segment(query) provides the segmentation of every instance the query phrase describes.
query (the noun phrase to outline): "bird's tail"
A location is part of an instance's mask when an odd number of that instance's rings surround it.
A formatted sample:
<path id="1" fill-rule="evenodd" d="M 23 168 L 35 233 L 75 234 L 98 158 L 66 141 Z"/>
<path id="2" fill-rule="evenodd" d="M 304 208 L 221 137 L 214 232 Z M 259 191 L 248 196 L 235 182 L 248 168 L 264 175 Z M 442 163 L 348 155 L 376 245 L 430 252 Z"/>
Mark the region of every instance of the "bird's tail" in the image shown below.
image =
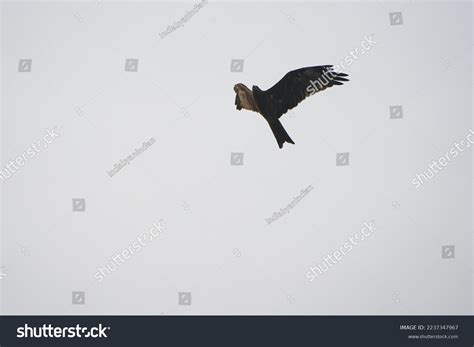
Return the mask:
<path id="1" fill-rule="evenodd" d="M 284 143 L 286 142 L 294 144 L 293 140 L 290 137 L 281 123 L 277 118 L 276 120 L 272 120 L 268 121 L 268 122 L 275 137 L 277 141 L 279 148 L 282 148 Z"/>

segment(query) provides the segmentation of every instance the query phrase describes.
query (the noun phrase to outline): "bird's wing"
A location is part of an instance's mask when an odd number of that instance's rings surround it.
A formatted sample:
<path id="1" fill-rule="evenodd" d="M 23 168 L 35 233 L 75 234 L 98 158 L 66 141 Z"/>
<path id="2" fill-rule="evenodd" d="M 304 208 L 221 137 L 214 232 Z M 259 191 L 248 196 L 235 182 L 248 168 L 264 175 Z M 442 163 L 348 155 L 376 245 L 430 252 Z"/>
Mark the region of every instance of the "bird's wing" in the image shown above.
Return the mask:
<path id="1" fill-rule="evenodd" d="M 274 113 L 279 118 L 289 110 L 296 106 L 307 97 L 335 85 L 342 85 L 342 82 L 348 81 L 347 74 L 334 72 L 332 65 L 317 66 L 304 68 L 288 72 L 276 85 L 264 92 L 269 99 L 269 104 L 271 101 Z"/>

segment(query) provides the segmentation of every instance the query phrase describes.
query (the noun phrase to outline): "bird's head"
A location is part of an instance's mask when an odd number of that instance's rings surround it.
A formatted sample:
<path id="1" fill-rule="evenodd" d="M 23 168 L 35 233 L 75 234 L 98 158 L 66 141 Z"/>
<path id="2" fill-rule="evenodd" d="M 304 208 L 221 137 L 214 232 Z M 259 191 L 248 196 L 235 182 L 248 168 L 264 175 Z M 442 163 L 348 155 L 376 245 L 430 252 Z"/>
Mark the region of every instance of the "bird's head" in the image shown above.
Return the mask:
<path id="1" fill-rule="evenodd" d="M 235 103 L 236 107 L 238 110 L 245 109 L 258 112 L 258 107 L 254 99 L 252 91 L 246 86 L 241 83 L 239 83 L 234 86 L 234 90 L 236 94 L 235 99 Z"/>
<path id="2" fill-rule="evenodd" d="M 234 85 L 234 90 L 236 93 L 243 92 L 248 92 L 250 91 L 248 87 L 241 83 L 239 83 Z"/>

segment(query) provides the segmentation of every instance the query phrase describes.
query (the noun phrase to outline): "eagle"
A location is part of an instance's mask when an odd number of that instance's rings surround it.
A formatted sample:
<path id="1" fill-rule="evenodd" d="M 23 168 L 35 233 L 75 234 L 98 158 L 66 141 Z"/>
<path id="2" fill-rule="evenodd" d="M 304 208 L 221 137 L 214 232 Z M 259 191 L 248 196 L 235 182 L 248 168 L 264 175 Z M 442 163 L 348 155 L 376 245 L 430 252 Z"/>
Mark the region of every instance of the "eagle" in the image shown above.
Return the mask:
<path id="1" fill-rule="evenodd" d="M 323 65 L 319 66 L 307 67 L 288 72 L 281 80 L 268 90 L 263 91 L 257 86 L 253 86 L 251 91 L 245 84 L 239 83 L 234 86 L 234 90 L 236 94 L 235 100 L 236 110 L 244 109 L 256 112 L 263 116 L 268 123 L 278 144 L 279 148 L 282 148 L 285 142 L 295 144 L 286 131 L 279 119 L 283 115 L 289 110 L 294 108 L 307 97 L 326 89 L 336 85 L 341 85 L 349 80 L 347 79 L 348 75 L 344 73 L 339 73 L 334 70 L 333 65 Z"/>

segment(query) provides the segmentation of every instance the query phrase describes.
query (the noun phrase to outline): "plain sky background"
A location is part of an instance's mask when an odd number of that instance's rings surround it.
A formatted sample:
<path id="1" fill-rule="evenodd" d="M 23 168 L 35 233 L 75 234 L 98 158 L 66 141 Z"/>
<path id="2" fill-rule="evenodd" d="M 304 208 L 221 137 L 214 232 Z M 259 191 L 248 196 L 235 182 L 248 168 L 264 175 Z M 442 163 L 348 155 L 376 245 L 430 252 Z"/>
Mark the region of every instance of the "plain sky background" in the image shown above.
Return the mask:
<path id="1" fill-rule="evenodd" d="M 159 35 L 198 3 L 117 3 L 107 1 L 84 3 L 2 3 L 1 168 L 55 126 L 62 136 L 1 184 L 2 260 L 6 277 L 1 280 L 3 314 L 472 314 L 472 151 L 467 150 L 418 190 L 411 180 L 468 134 L 472 124 L 472 4 L 444 2 L 270 3 L 266 2 L 208 3 L 180 28 L 161 39 Z M 351 81 L 312 96 L 280 119 L 296 144 L 279 149 L 266 122 L 255 113 L 235 110 L 233 84 L 240 82 L 268 89 L 290 70 L 307 66 L 339 63 L 369 35 L 378 43 L 346 69 Z M 162 217 L 166 231 L 99 284 L 94 275 L 117 252 L 127 247 Z M 305 274 L 359 231 L 366 220 L 375 220 L 376 231 L 315 281 L 309 282 Z M 112 178 L 106 172 L 152 137 L 157 141 Z M 264 220 L 288 204 L 308 185 L 315 187 L 288 213 L 268 226 Z M 71 291 L 85 291 L 86 305 L 71 305 Z M 138 72 L 124 72 L 126 58 L 139 58 Z M 85 198 L 86 212 L 72 212 L 72 198 Z M 455 245 L 455 259 L 442 259 L 441 250 L 444 245 Z M 192 292 L 191 306 L 178 305 L 178 292 Z M 402 105 L 403 119 L 390 119 L 389 106 Z M 18 72 L 19 59 L 32 59 L 32 72 Z M 349 166 L 336 166 L 336 154 L 349 151 Z M 243 166 L 231 166 L 231 152 L 244 152 Z M 389 13 L 402 11 L 403 25 L 390 25 Z M 243 72 L 230 72 L 231 59 L 244 59 Z"/>

